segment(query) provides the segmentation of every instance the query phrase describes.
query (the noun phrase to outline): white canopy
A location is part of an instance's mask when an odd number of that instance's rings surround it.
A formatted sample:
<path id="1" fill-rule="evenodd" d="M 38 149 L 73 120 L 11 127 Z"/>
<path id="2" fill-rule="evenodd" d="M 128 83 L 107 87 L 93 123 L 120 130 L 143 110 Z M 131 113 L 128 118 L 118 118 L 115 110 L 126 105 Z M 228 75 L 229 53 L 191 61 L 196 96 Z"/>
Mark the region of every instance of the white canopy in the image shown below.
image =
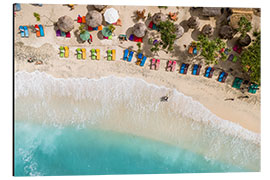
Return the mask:
<path id="1" fill-rule="evenodd" d="M 104 14 L 104 18 L 106 22 L 110 24 L 115 23 L 116 23 L 119 18 L 119 15 L 117 10 L 113 8 L 110 8 L 106 10 Z"/>

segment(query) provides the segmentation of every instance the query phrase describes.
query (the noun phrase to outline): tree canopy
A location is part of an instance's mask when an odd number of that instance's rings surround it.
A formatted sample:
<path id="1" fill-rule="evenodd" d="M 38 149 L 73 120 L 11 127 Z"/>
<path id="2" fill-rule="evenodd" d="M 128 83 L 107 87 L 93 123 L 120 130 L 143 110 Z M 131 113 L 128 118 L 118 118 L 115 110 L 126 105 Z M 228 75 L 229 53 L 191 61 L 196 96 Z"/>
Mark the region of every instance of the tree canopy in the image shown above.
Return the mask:
<path id="1" fill-rule="evenodd" d="M 240 38 L 244 38 L 246 36 L 247 32 L 249 32 L 252 28 L 251 22 L 249 21 L 248 20 L 245 16 L 242 16 L 239 21 L 238 23 L 239 27 L 238 29 L 237 27 L 237 31 L 241 33 L 241 34 Z"/>
<path id="2" fill-rule="evenodd" d="M 241 61 L 242 65 L 244 71 L 248 73 L 250 77 L 250 80 L 256 83 L 260 84 L 260 75 L 261 77 L 260 69 L 261 51 L 261 36 L 260 32 L 255 32 L 254 35 L 257 38 L 253 42 L 247 49 L 243 50 L 243 51 L 240 57 L 241 57 Z"/>
<path id="3" fill-rule="evenodd" d="M 158 29 L 161 35 L 161 41 L 162 47 L 163 49 L 167 49 L 169 52 L 173 51 L 173 46 L 176 39 L 175 31 L 176 31 L 174 23 L 168 20 L 167 21 L 161 22 L 160 23 L 158 26 Z"/>
<path id="4" fill-rule="evenodd" d="M 224 60 L 226 59 L 226 57 L 225 53 L 220 53 L 220 50 L 223 48 L 225 48 L 225 44 L 221 39 L 217 38 L 213 40 L 209 40 L 205 35 L 199 35 L 198 40 L 199 38 L 199 42 L 197 42 L 198 51 L 200 48 L 201 52 L 200 55 L 204 57 L 207 64 L 217 64 L 219 55 L 221 55 L 221 59 Z"/>

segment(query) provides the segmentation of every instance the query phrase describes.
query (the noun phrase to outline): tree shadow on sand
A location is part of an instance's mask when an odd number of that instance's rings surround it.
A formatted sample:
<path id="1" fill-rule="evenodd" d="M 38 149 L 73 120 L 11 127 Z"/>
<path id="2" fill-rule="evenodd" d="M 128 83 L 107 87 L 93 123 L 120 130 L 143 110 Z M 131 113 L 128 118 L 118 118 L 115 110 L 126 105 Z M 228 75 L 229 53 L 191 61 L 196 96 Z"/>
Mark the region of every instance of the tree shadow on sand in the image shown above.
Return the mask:
<path id="1" fill-rule="evenodd" d="M 88 11 L 95 10 L 95 9 L 94 5 L 87 5 L 87 7 L 86 7 Z"/>

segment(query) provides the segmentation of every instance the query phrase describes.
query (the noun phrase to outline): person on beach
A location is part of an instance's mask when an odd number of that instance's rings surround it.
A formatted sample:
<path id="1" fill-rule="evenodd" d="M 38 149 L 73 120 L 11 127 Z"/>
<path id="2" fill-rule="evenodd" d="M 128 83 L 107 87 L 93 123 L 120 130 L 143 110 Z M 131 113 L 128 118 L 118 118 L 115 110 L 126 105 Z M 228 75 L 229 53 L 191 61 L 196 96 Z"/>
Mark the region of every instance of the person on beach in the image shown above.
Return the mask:
<path id="1" fill-rule="evenodd" d="M 234 98 L 229 98 L 225 99 L 225 101 L 229 100 L 234 101 Z"/>
<path id="2" fill-rule="evenodd" d="M 162 96 L 160 99 L 161 102 L 167 102 L 168 100 L 168 96 Z"/>
<path id="3" fill-rule="evenodd" d="M 247 98 L 249 98 L 249 96 L 245 95 L 247 96 L 239 96 L 238 99 Z"/>

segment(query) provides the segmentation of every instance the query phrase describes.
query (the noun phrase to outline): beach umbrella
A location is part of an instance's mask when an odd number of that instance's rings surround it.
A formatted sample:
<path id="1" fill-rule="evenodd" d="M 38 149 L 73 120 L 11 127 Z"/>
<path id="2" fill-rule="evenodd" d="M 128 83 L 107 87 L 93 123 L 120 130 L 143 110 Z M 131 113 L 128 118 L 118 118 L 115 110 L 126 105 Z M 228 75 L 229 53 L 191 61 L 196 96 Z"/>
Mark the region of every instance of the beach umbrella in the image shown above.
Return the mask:
<path id="1" fill-rule="evenodd" d="M 108 6 L 106 5 L 94 5 L 94 7 L 97 11 L 101 11 L 106 7 Z"/>
<path id="2" fill-rule="evenodd" d="M 58 23 L 56 23 L 59 29 L 64 32 L 70 32 L 74 27 L 74 20 L 70 17 L 65 15 L 65 16 L 60 17 L 57 22 Z"/>
<path id="3" fill-rule="evenodd" d="M 188 19 L 187 24 L 187 26 L 190 28 L 194 29 L 198 28 L 199 24 L 199 18 L 194 16 L 192 16 Z"/>
<path id="4" fill-rule="evenodd" d="M 179 39 L 181 36 L 182 38 L 182 36 L 184 33 L 184 29 L 181 25 L 177 24 L 175 24 L 175 31 L 176 39 Z"/>
<path id="5" fill-rule="evenodd" d="M 86 18 L 86 24 L 91 27 L 97 27 L 101 25 L 102 23 L 102 14 L 99 12 L 95 10 L 93 10 L 89 11 L 86 15 L 85 20 Z"/>
<path id="6" fill-rule="evenodd" d="M 167 20 L 167 16 L 162 13 L 155 13 L 152 18 L 153 23 L 157 25 L 159 25 L 160 22 L 163 22 Z"/>
<path id="7" fill-rule="evenodd" d="M 209 37 L 213 35 L 213 29 L 211 25 L 209 24 L 207 24 L 203 26 L 201 33 L 206 36 L 210 36 Z"/>
<path id="8" fill-rule="evenodd" d="M 239 45 L 245 47 L 243 46 L 248 46 L 251 42 L 251 38 L 247 33 L 246 36 L 242 38 L 240 37 L 238 40 Z"/>
<path id="9" fill-rule="evenodd" d="M 101 30 L 103 31 L 101 31 L 103 36 L 108 37 L 111 35 L 112 35 L 112 31 L 106 26 Z"/>
<path id="10" fill-rule="evenodd" d="M 104 14 L 104 18 L 106 22 L 110 24 L 115 23 L 116 23 L 119 18 L 119 15 L 117 10 L 113 8 L 110 8 L 106 10 Z"/>
<path id="11" fill-rule="evenodd" d="M 222 39 L 232 39 L 234 34 L 234 31 L 232 27 L 228 25 L 224 25 L 220 28 L 219 35 Z"/>
<path id="12" fill-rule="evenodd" d="M 88 31 L 84 31 L 84 32 L 80 34 L 80 36 L 81 40 L 85 41 L 89 39 L 90 37 L 90 33 Z"/>
<path id="13" fill-rule="evenodd" d="M 136 37 L 141 37 L 145 36 L 147 29 L 146 25 L 143 23 L 138 23 L 134 25 L 133 28 L 133 32 Z"/>
<path id="14" fill-rule="evenodd" d="M 221 15 L 221 8 L 209 7 L 204 7 L 203 6 L 201 15 L 204 16 L 210 17 L 219 16 Z"/>

